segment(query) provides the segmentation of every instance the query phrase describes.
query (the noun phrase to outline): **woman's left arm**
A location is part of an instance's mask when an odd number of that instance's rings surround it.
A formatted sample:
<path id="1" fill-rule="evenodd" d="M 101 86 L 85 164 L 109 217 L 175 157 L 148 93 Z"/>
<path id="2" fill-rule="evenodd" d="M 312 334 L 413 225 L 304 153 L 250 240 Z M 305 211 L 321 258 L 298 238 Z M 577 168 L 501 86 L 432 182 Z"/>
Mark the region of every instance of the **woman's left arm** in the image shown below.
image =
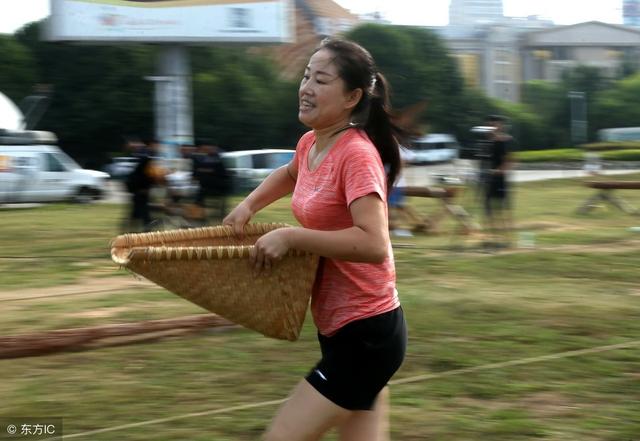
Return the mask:
<path id="1" fill-rule="evenodd" d="M 377 194 L 371 193 L 353 201 L 349 207 L 353 223 L 352 227 L 340 230 L 330 231 L 322 231 L 296 227 L 278 229 L 264 235 L 256 242 L 252 259 L 256 270 L 267 269 L 271 267 L 272 262 L 280 260 L 290 248 L 309 252 L 322 256 L 346 261 L 380 263 L 384 261 L 388 254 L 388 245 L 389 241 L 388 222 L 384 203 Z"/>

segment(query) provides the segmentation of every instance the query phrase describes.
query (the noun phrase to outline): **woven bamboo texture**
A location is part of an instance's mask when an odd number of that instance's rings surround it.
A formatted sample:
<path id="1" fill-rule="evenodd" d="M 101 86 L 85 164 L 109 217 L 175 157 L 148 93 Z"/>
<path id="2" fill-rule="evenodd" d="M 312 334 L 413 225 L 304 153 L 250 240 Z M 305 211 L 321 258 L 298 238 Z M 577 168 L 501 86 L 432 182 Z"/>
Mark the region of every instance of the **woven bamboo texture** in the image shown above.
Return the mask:
<path id="1" fill-rule="evenodd" d="M 318 257 L 308 253 L 291 251 L 268 272 L 254 275 L 248 258 L 253 245 L 260 236 L 276 228 L 288 227 L 286 224 L 257 224 L 247 224 L 243 239 L 237 238 L 230 227 L 220 226 L 123 235 L 117 237 L 112 243 L 111 256 L 115 262 L 178 295 L 198 305 L 231 321 L 259 332 L 266 336 L 293 341 L 297 339 L 304 321 L 317 269 Z"/>

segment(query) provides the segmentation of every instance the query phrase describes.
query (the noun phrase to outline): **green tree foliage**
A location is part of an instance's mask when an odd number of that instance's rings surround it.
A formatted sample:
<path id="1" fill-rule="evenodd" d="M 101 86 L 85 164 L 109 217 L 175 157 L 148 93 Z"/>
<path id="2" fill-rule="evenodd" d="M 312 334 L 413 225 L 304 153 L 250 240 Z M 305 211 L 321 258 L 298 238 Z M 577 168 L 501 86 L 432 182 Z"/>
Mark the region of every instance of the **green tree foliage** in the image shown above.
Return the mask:
<path id="1" fill-rule="evenodd" d="M 150 135 L 153 122 L 152 106 L 153 86 L 143 77 L 152 74 L 157 51 L 153 45 L 132 45 L 104 46 L 43 42 L 40 38 L 40 25 L 36 23 L 26 27 L 16 34 L 14 43 L 22 45 L 33 58 L 33 78 L 27 83 L 43 83 L 52 85 L 53 94 L 51 105 L 39 128 L 54 131 L 60 136 L 62 146 L 77 158 L 105 160 L 108 153 L 121 149 L 121 137 L 127 134 Z M 209 138 L 226 149 L 293 146 L 304 129 L 297 120 L 297 82 L 283 81 L 272 63 L 245 46 L 200 47 L 190 49 L 193 75 L 194 124 L 196 136 Z M 421 121 L 429 132 L 443 131 L 455 133 L 462 139 L 468 138 L 468 128 L 481 122 L 483 116 L 495 108 L 481 93 L 465 88 L 454 59 L 449 56 L 443 43 L 433 32 L 420 28 L 366 25 L 351 32 L 347 37 L 358 41 L 370 50 L 392 85 L 394 104 L 398 109 L 425 100 L 428 106 Z"/>
<path id="2" fill-rule="evenodd" d="M 586 66 L 578 66 L 573 69 L 565 71 L 562 77 L 562 82 L 567 90 L 572 90 L 584 92 L 589 96 L 593 97 L 596 93 L 606 89 L 611 86 L 611 80 L 604 76 L 600 68 L 590 66 Z"/>
<path id="3" fill-rule="evenodd" d="M 614 87 L 599 94 L 595 101 L 594 118 L 593 122 L 594 130 L 606 128 L 640 126 L 640 97 L 640 73 L 624 79 L 616 83 Z"/>
<path id="4" fill-rule="evenodd" d="M 297 121 L 297 85 L 279 78 L 278 72 L 269 60 L 248 52 L 246 48 L 226 48 L 199 48 L 192 51 L 194 62 L 194 125 L 197 136 L 209 138 L 224 148 L 231 150 L 268 147 L 293 147 L 297 139 L 305 130 Z"/>
<path id="5" fill-rule="evenodd" d="M 635 58 L 629 57 L 625 57 L 622 62 L 620 66 L 618 76 L 619 74 L 619 79 L 623 79 L 630 76 L 635 75 L 640 69 L 640 62 Z"/>
<path id="6" fill-rule="evenodd" d="M 153 74 L 154 47 L 141 45 L 101 46 L 45 42 L 40 40 L 40 23 L 33 23 L 16 33 L 16 39 L 29 48 L 36 61 L 37 82 L 50 85 L 52 90 L 51 103 L 38 128 L 57 133 L 62 147 L 84 164 L 96 166 L 107 161 L 109 154 L 122 148 L 123 136 L 133 134 L 144 137 L 150 136 L 153 122 L 152 105 L 153 90 L 151 84 L 143 76 Z"/>
<path id="7" fill-rule="evenodd" d="M 6 95 L 13 101 L 17 103 L 28 94 L 29 94 L 36 80 L 36 72 L 35 63 L 29 49 L 9 35 L 0 35 L 0 65 L 3 67 L 0 70 L 0 91 Z"/>
<path id="8" fill-rule="evenodd" d="M 577 66 L 576 68 L 566 71 L 563 77 L 563 83 L 567 91 L 577 91 L 584 92 L 586 97 L 587 114 L 588 128 L 588 141 L 594 140 L 596 135 L 595 124 L 596 120 L 595 116 L 597 112 L 595 105 L 597 95 L 602 92 L 610 88 L 613 84 L 612 80 L 604 76 L 600 68 L 590 66 Z M 569 127 L 571 118 L 570 111 L 567 111 L 566 127 Z M 567 100 L 567 109 L 571 107 Z"/>
<path id="9" fill-rule="evenodd" d="M 422 122 L 427 131 L 432 132 L 444 131 L 453 133 L 464 139 L 468 134 L 469 127 L 478 124 L 484 114 L 488 111 L 489 103 L 475 92 L 465 88 L 455 60 L 449 54 L 443 42 L 433 31 L 423 28 L 399 26 L 388 26 L 369 24 L 358 27 L 346 36 L 361 44 L 368 49 L 376 61 L 378 67 L 386 76 L 392 87 L 394 107 L 401 108 L 423 100 L 427 102 L 427 108 L 422 117 Z"/>
<path id="10" fill-rule="evenodd" d="M 561 83 L 539 80 L 534 80 L 525 84 L 522 89 L 522 103 L 527 106 L 531 113 L 538 117 L 544 130 L 544 134 L 541 140 L 533 145 L 529 143 L 528 147 L 535 148 L 550 148 L 554 146 L 569 145 L 570 141 L 570 134 L 568 130 L 569 124 L 569 113 L 566 87 Z"/>
<path id="11" fill-rule="evenodd" d="M 451 132 L 464 142 L 470 140 L 469 128 L 482 123 L 486 114 L 502 113 L 511 118 L 513 132 L 522 148 L 548 148 L 569 145 L 569 104 L 567 93 L 572 90 L 586 92 L 588 99 L 589 121 L 591 139 L 598 128 L 639 124 L 638 103 L 640 99 L 640 78 L 636 75 L 612 84 L 596 68 L 580 67 L 566 73 L 560 83 L 532 82 L 523 85 L 521 106 L 488 99 L 482 92 L 465 86 L 456 64 L 439 37 L 429 29 L 366 24 L 353 30 L 346 37 L 359 42 L 372 53 L 380 69 L 391 82 L 393 106 L 400 109 L 425 100 L 427 107 L 419 121 L 427 132 Z M 122 137 L 126 135 L 151 136 L 153 131 L 153 84 L 143 78 L 154 73 L 158 47 L 154 45 L 93 45 L 45 42 L 40 39 L 40 23 L 34 23 L 24 27 L 13 36 L 0 36 L 0 58 L 3 68 L 0 74 L 0 90 L 18 103 L 37 84 L 49 84 L 52 91 L 51 105 L 37 128 L 57 132 L 63 148 L 86 164 L 94 165 L 108 160 L 108 155 L 122 149 Z M 208 137 L 225 149 L 293 146 L 305 128 L 296 120 L 298 81 L 284 81 L 273 63 L 254 49 L 244 46 L 212 46 L 190 47 L 193 77 L 194 123 L 196 137 Z"/>
<path id="12" fill-rule="evenodd" d="M 524 104 L 501 101 L 497 101 L 494 103 L 499 113 L 504 115 L 509 118 L 510 131 L 514 138 L 514 143 L 517 149 L 523 150 L 544 149 L 548 144 L 548 135 L 543 118 L 538 114 L 532 111 L 530 107 Z"/>
<path id="13" fill-rule="evenodd" d="M 538 146 L 545 148 L 559 147 L 571 145 L 571 116 L 569 92 L 574 91 L 586 93 L 587 118 L 589 131 L 588 136 L 589 141 L 595 139 L 598 117 L 597 96 L 612 86 L 612 81 L 604 77 L 600 69 L 589 66 L 577 66 L 576 68 L 568 70 L 563 74 L 560 82 L 554 82 L 537 80 L 526 83 L 523 87 L 522 101 L 528 106 L 534 114 L 539 116 L 546 130 L 545 141 Z"/>
<path id="14" fill-rule="evenodd" d="M 29 49 L 34 57 L 37 82 L 50 84 L 53 91 L 51 105 L 38 128 L 57 132 L 63 148 L 84 163 L 107 162 L 108 155 L 122 150 L 123 136 L 134 135 L 147 138 L 153 135 L 153 84 L 143 78 L 154 73 L 158 50 L 155 45 L 89 45 L 43 42 L 40 38 L 40 25 L 35 23 L 24 28 L 16 34 L 16 40 Z M 194 123 L 196 136 L 210 138 L 226 149 L 252 148 L 274 146 L 292 146 L 303 129 L 297 122 L 297 87 L 280 79 L 272 63 L 263 57 L 248 52 L 246 47 L 200 47 L 190 48 L 193 77 Z"/>

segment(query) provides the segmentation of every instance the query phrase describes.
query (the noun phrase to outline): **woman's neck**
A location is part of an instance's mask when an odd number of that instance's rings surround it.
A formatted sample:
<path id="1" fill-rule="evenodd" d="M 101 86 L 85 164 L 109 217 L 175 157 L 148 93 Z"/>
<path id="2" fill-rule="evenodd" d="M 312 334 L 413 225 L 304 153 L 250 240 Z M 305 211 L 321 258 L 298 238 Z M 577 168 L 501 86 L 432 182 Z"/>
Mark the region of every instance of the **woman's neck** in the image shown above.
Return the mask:
<path id="1" fill-rule="evenodd" d="M 341 120 L 329 126 L 325 127 L 321 129 L 314 129 L 316 149 L 316 151 L 321 151 L 328 147 L 332 145 L 335 140 L 337 135 L 341 133 L 344 129 L 350 126 L 349 120 Z"/>

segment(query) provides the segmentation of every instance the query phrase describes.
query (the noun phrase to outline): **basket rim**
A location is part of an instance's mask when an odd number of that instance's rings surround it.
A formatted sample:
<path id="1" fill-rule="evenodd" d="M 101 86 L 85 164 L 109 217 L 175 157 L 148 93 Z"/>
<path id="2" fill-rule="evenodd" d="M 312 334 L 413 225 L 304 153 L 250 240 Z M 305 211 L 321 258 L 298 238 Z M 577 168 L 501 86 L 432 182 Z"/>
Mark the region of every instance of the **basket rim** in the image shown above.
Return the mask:
<path id="1" fill-rule="evenodd" d="M 127 265 L 130 261 L 139 260 L 145 260 L 160 261 L 171 260 L 175 261 L 184 260 L 214 260 L 237 259 L 248 259 L 255 246 L 251 245 L 229 245 L 225 246 L 187 247 L 140 247 L 132 248 L 126 257 L 122 258 L 112 253 L 112 259 L 117 263 Z M 298 250 L 289 250 L 285 256 L 296 257 L 311 255 L 309 252 Z"/>
<path id="2" fill-rule="evenodd" d="M 238 259 L 249 258 L 254 245 L 183 246 L 172 246 L 171 243 L 187 240 L 198 239 L 210 237 L 236 237 L 232 227 L 224 225 L 185 229 L 181 229 L 141 233 L 129 233 L 117 236 L 111 243 L 111 257 L 114 262 L 120 265 L 127 265 L 130 261 L 142 259 L 158 261 L 163 260 L 205 260 Z M 291 225 L 284 223 L 251 223 L 244 226 L 244 234 L 249 236 L 258 235 L 280 228 L 291 227 Z M 296 250 L 289 250 L 288 256 L 300 256 L 312 254 L 304 251 Z"/>

